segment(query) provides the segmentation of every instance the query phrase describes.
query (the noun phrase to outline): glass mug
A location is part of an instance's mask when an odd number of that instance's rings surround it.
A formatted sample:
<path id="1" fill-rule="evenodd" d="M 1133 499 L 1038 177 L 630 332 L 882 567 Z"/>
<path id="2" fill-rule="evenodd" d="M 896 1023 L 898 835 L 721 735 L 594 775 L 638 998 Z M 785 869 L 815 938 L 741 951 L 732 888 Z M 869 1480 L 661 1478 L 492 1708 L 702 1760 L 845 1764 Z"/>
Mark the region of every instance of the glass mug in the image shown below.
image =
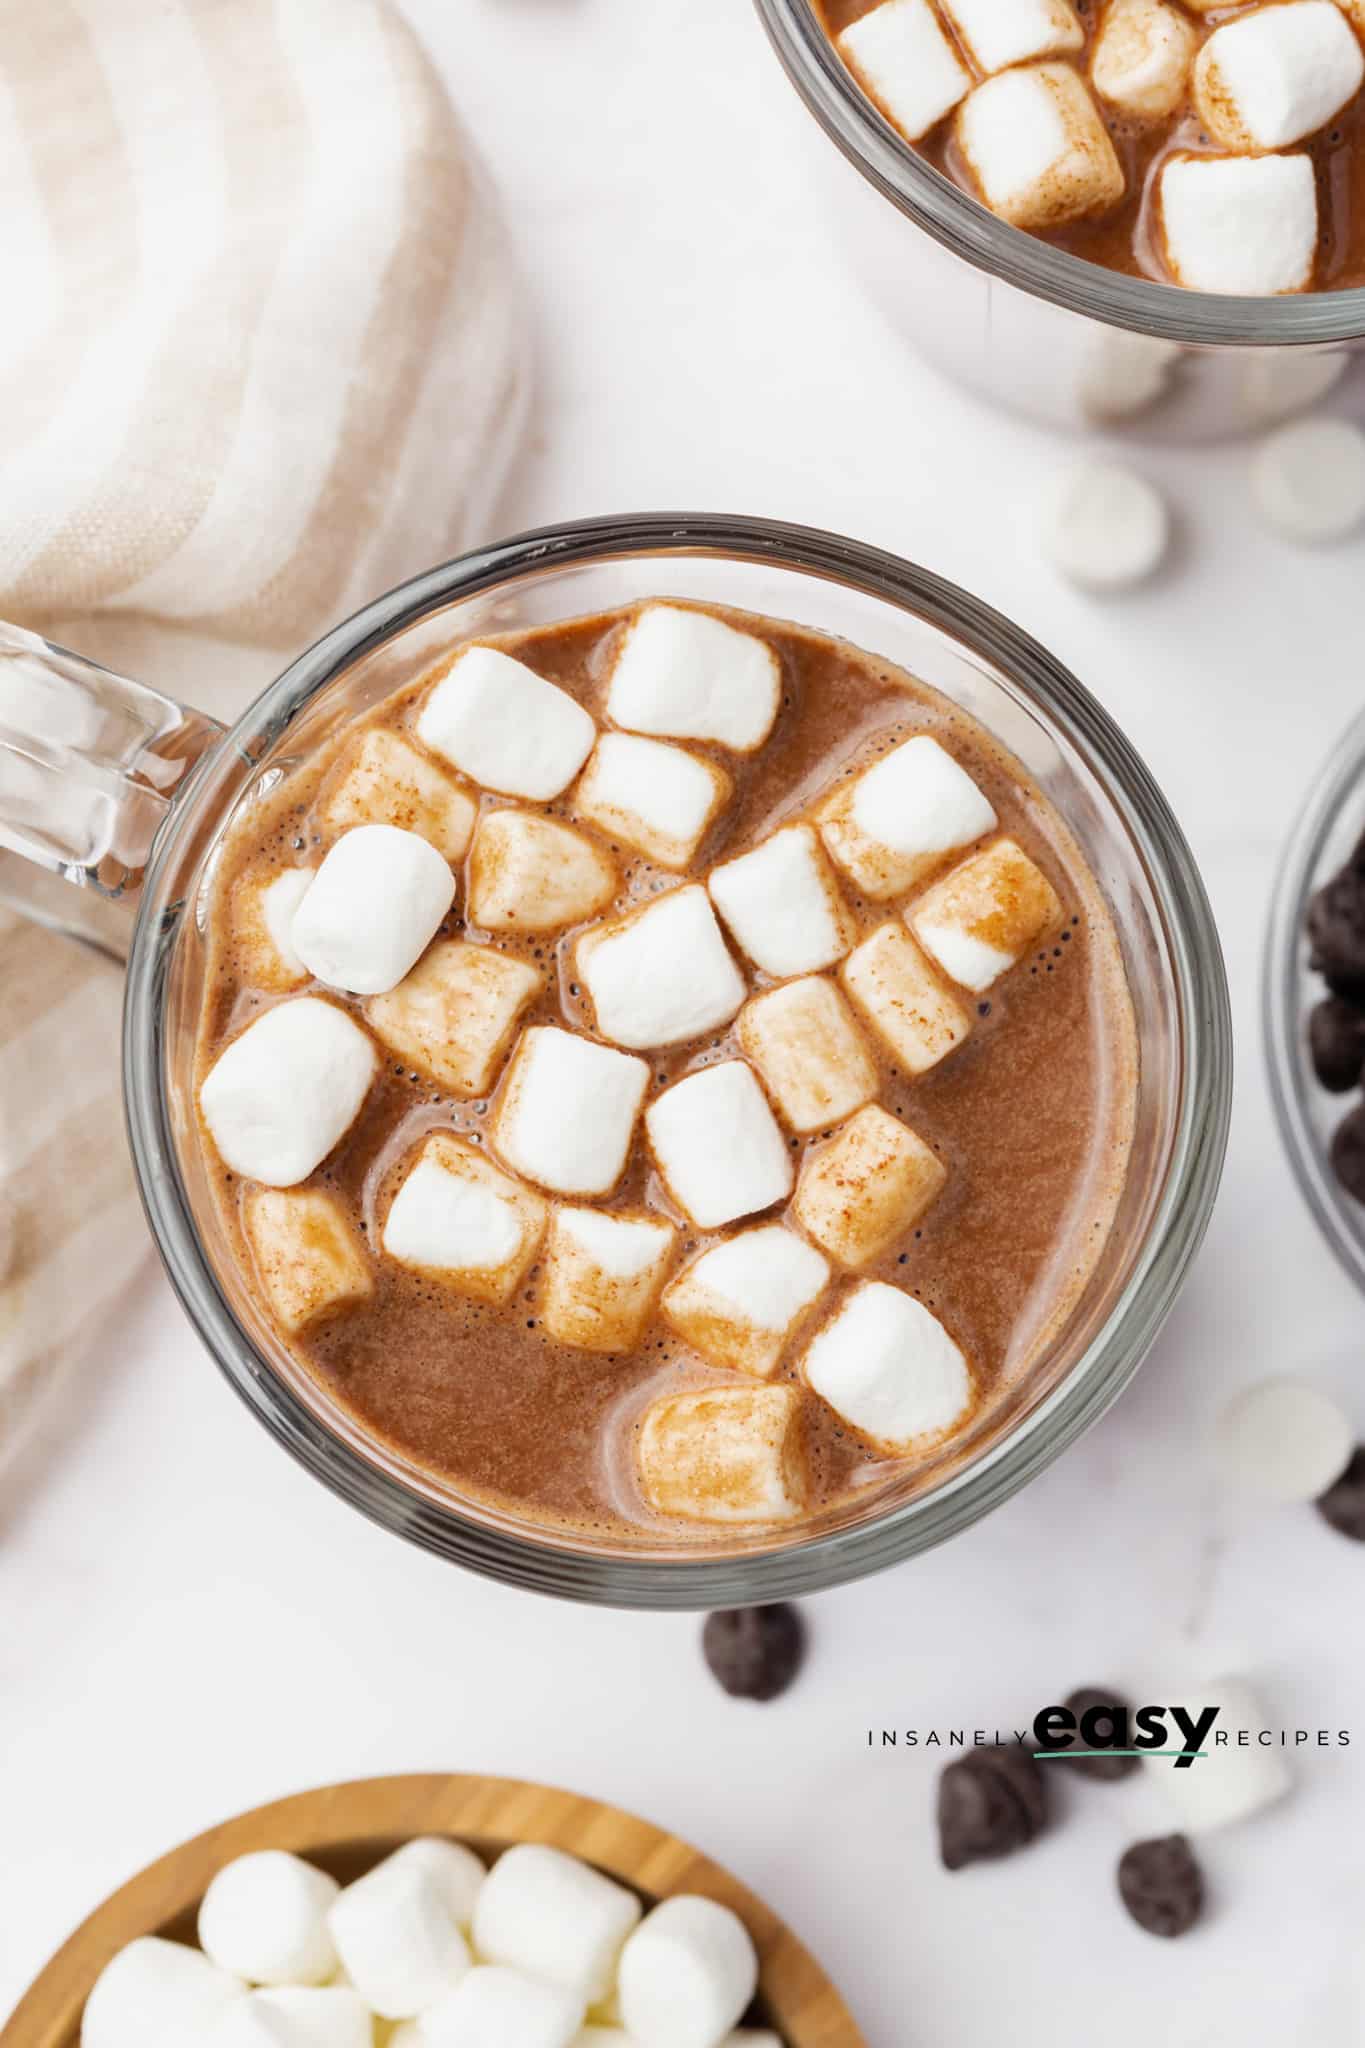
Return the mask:
<path id="1" fill-rule="evenodd" d="M 859 278 L 907 338 L 945 374 L 1002 404 L 1058 427 L 1114 429 L 1182 443 L 1223 438 L 1287 418 L 1335 388 L 1333 403 L 1358 410 L 1365 348 L 1365 289 L 1255 298 L 1198 293 L 1096 266 L 1001 220 L 930 165 L 884 118 L 844 66 L 809 0 L 754 0 L 786 75 L 834 150 L 812 135 L 812 183 Z"/>
<path id="2" fill-rule="evenodd" d="M 369 605 L 299 658 L 229 730 L 12 628 L 0 636 L 0 843 L 89 890 L 137 904 L 129 945 L 123 1075 L 131 1145 L 146 1212 L 172 1284 L 210 1353 L 257 1418 L 315 1476 L 379 1523 L 438 1554 L 510 1584 L 604 1604 L 665 1608 L 741 1605 L 808 1593 L 891 1565 L 961 1530 L 1023 1485 L 1101 1414 L 1132 1376 L 1162 1325 L 1209 1218 L 1223 1159 L 1232 1085 L 1227 988 L 1215 926 L 1187 845 L 1147 771 L 1095 700 L 1033 640 L 963 591 L 890 555 L 818 531 L 742 518 L 656 515 L 586 522 L 511 539 L 435 569 Z M 343 720 L 420 673 L 451 642 L 618 607 L 650 595 L 710 601 L 808 625 L 893 661 L 959 703 L 1018 756 L 1071 828 L 1113 907 L 1135 1004 L 1142 1064 L 1133 1163 L 1106 1251 L 1071 1319 L 1012 1400 L 932 1474 L 803 1526 L 694 1543 L 567 1533 L 470 1497 L 367 1434 L 283 1348 L 242 1285 L 219 1227 L 195 1133 L 191 1058 L 204 969 L 204 910 L 216 853 L 236 809 L 288 771 Z M 51 923 L 58 908 L 49 896 L 36 908 Z"/>

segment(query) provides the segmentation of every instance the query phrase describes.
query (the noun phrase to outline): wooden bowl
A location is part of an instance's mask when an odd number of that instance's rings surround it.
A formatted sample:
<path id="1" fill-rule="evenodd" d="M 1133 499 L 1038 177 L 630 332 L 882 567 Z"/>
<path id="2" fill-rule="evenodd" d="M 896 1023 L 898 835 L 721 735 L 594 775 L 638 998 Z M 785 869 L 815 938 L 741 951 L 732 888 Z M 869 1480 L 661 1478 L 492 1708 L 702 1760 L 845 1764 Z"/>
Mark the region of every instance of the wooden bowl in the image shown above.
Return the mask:
<path id="1" fill-rule="evenodd" d="M 0 2048 L 75 2048 L 84 2003 L 100 1971 L 118 1950 L 138 1936 L 157 1933 L 192 1941 L 199 1902 L 212 1877 L 227 1861 L 266 1847 L 291 1850 L 349 1882 L 414 1835 L 444 1834 L 466 1841 L 490 1859 L 517 1842 L 551 1843 L 594 1864 L 650 1901 L 682 1891 L 706 1894 L 730 1906 L 745 1921 L 759 1953 L 761 2022 L 776 2028 L 789 2048 L 867 2048 L 862 2034 L 816 1961 L 772 1913 L 732 1876 L 691 1847 L 630 1814 L 562 1790 L 491 1777 L 432 1774 L 365 1780 L 296 1795 L 231 1820 L 176 1849 L 121 1888 L 84 1923 L 44 1970 L 0 2034 Z"/>

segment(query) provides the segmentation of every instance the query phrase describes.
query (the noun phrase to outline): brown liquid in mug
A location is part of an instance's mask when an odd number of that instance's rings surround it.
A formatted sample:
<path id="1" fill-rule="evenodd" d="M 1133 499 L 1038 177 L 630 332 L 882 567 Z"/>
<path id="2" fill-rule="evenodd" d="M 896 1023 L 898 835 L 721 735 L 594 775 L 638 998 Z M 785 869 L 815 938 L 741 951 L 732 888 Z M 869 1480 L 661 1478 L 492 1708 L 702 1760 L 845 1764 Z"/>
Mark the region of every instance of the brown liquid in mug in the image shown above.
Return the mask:
<path id="1" fill-rule="evenodd" d="M 1125 1176 L 1133 1123 L 1137 1062 L 1132 1009 L 1109 911 L 1070 833 L 1013 759 L 955 705 L 885 662 L 802 628 L 715 609 L 777 650 L 785 684 L 772 736 L 752 758 L 688 741 L 732 775 L 735 794 L 698 851 L 695 876 L 754 845 L 840 780 L 917 731 L 935 734 L 996 806 L 1001 825 L 1045 871 L 1067 909 L 1063 926 L 979 1001 L 963 994 L 974 1024 L 968 1043 L 914 1082 L 883 1057 L 881 1102 L 938 1150 L 950 1169 L 946 1188 L 917 1226 L 863 1274 L 910 1290 L 943 1319 L 971 1361 L 984 1407 L 1019 1381 L 1073 1308 L 1106 1241 Z M 741 1380 L 708 1366 L 656 1315 L 634 1356 L 605 1356 L 548 1342 L 537 1321 L 538 1261 L 510 1305 L 490 1308 L 378 1256 L 379 1218 L 415 1143 L 429 1129 L 450 1129 L 486 1145 L 490 1104 L 452 1099 L 381 1046 L 381 1073 L 354 1127 L 306 1184 L 337 1195 L 374 1252 L 374 1295 L 280 1341 L 366 1431 L 467 1494 L 534 1520 L 605 1536 L 734 1542 L 735 1529 L 664 1521 L 643 1503 L 634 1475 L 634 1437 L 646 1406 L 664 1392 Z M 317 863 L 328 845 L 309 809 L 338 752 L 369 725 L 409 730 L 426 683 L 419 680 L 345 728 L 235 827 L 215 878 L 198 1077 L 269 998 L 244 981 L 226 909 L 243 872 Z M 612 652 L 630 614 L 622 611 L 491 640 L 601 713 Z M 860 1439 L 807 1390 L 802 1424 L 809 1463 L 811 1519 L 907 1469 Z M 577 933 L 496 937 L 464 925 L 464 887 L 439 936 L 468 936 L 551 969 L 547 992 L 520 1023 L 591 1029 L 569 957 Z M 567 796 L 536 808 L 611 847 L 623 892 L 602 917 L 682 881 L 573 817 Z M 738 1053 L 733 1027 L 703 1042 L 653 1052 L 651 1094 L 689 1071 Z M 218 1163 L 205 1133 L 219 1204 L 248 1289 L 261 1301 L 238 1215 L 244 1185 Z M 624 1179 L 602 1208 L 668 1207 L 639 1137 Z M 840 878 L 863 934 L 899 914 L 899 904 L 862 902 Z M 699 1233 L 682 1218 L 678 1263 L 723 1236 Z M 808 1330 L 778 1371 L 793 1383 Z M 327 989 L 363 1024 L 361 1001 Z M 827 1132 L 791 1142 L 793 1161 Z M 767 980 L 744 962 L 752 992 Z M 516 801 L 482 794 L 483 808 Z"/>
<path id="2" fill-rule="evenodd" d="M 1220 153 L 1188 104 L 1164 121 L 1137 121 L 1093 95 L 1125 175 L 1125 194 L 1119 204 L 1101 216 L 1030 232 L 1080 258 L 1122 273 L 1172 283 L 1153 222 L 1157 177 L 1166 158 L 1179 153 Z M 1313 288 L 1321 292 L 1365 286 L 1365 94 L 1363 90 L 1325 129 L 1292 146 L 1294 153 L 1311 157 L 1317 181 L 1319 238 Z M 955 142 L 951 114 L 912 147 L 961 188 L 979 198 Z M 871 11 L 878 0 L 815 0 L 816 10 L 832 38 Z M 1088 77 L 1091 50 L 1104 14 L 1103 0 L 1071 0 L 1087 36 L 1084 49 L 1066 55 Z M 1247 8 L 1231 6 L 1188 18 L 1203 37 Z"/>

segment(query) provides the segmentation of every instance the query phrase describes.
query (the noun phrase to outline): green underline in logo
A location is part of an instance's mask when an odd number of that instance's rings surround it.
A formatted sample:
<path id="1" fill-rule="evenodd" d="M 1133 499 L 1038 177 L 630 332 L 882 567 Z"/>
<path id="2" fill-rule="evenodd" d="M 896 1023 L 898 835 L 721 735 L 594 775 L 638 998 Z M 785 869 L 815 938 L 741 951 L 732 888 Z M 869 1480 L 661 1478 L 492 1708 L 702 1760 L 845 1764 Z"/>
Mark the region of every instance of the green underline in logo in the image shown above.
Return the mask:
<path id="1" fill-rule="evenodd" d="M 1083 1760 L 1089 1758 L 1128 1757 L 1179 1757 L 1202 1758 L 1207 1757 L 1207 1751 L 1191 1752 L 1185 1749 L 1144 1750 L 1132 1749 L 1111 1749 L 1089 1750 L 1061 1749 L 1050 1751 L 1040 1751 L 1032 1753 L 1035 1760 L 1053 1760 L 1064 1759 Z"/>

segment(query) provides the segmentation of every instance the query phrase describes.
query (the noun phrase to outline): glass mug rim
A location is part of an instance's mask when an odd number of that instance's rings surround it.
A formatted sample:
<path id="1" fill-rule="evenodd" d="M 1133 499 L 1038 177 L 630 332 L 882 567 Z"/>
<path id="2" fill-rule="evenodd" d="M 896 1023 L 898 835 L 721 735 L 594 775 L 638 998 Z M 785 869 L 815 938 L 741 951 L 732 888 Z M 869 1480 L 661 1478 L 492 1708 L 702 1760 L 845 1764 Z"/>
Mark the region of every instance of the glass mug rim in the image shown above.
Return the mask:
<path id="1" fill-rule="evenodd" d="M 1341 343 L 1365 337 L 1365 287 L 1267 297 L 1207 294 L 1107 270 L 999 219 L 922 158 L 865 95 L 839 57 L 810 0 L 754 0 L 758 15 L 793 86 L 824 132 L 869 183 L 927 234 L 973 267 L 1066 310 L 1129 331 L 1192 347 L 1268 347 Z"/>
<path id="2" fill-rule="evenodd" d="M 960 588 L 890 554 L 822 531 L 756 518 L 683 514 L 618 516 L 532 531 L 443 564 L 373 601 L 297 658 L 196 766 L 161 830 L 146 877 L 129 963 L 124 1032 L 124 1087 L 129 1136 L 144 1205 L 172 1287 L 221 1371 L 260 1422 L 316 1479 L 377 1523 L 450 1560 L 505 1583 L 596 1604 L 663 1609 L 755 1604 L 809 1593 L 875 1572 L 962 1530 L 1027 1483 L 1111 1404 L 1137 1369 L 1172 1305 L 1209 1218 L 1221 1169 L 1230 1109 L 1232 1049 L 1226 976 L 1212 914 L 1189 848 L 1148 771 L 1097 701 L 1030 636 Z M 828 580 L 907 611 L 1004 675 L 1096 771 L 1148 873 L 1170 947 L 1184 1063 L 1179 1114 L 1164 1180 L 1148 1228 L 1102 1328 L 1059 1385 L 997 1443 L 938 1488 L 862 1522 L 762 1552 L 692 1558 L 607 1555 L 497 1528 L 421 1495 L 361 1456 L 284 1382 L 238 1322 L 198 1235 L 179 1163 L 165 1045 L 166 997 L 185 902 L 166 900 L 179 849 L 198 823 L 205 785 L 224 753 L 252 765 L 310 701 L 369 653 L 446 606 L 537 572 L 669 554 L 748 561 Z"/>

